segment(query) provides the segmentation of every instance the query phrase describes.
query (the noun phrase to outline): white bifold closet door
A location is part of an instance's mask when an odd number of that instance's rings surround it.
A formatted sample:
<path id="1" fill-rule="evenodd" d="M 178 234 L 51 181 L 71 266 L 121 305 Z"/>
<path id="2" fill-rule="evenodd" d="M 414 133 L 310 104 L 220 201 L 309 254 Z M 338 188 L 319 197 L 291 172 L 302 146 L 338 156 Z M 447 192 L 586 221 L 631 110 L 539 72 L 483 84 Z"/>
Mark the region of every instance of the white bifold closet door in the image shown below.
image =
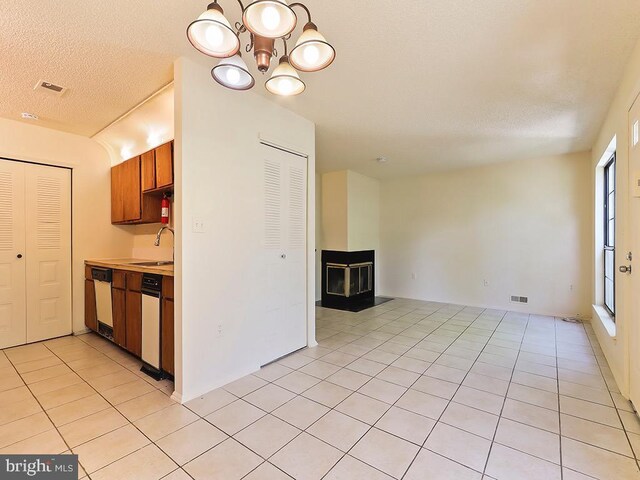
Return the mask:
<path id="1" fill-rule="evenodd" d="M 4 160 L 0 160 L 0 348 L 23 344 L 70 334 L 72 330 L 71 303 L 71 172 L 67 169 Z"/>
<path id="2" fill-rule="evenodd" d="M 262 365 L 304 347 L 307 343 L 306 290 L 307 201 L 307 158 L 261 144 L 264 173 L 264 241 L 265 278 L 264 293 L 266 311 L 262 331 Z"/>

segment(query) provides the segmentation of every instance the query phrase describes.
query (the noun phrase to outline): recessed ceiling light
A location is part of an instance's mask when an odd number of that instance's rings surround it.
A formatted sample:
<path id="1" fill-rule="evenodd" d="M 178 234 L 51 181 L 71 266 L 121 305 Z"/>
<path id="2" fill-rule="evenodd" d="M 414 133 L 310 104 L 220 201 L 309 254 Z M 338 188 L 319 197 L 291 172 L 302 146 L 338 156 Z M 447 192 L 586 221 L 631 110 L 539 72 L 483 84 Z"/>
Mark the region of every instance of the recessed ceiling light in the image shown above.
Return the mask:
<path id="1" fill-rule="evenodd" d="M 33 120 L 37 120 L 40 118 L 36 115 L 31 113 L 26 112 L 22 112 L 20 116 L 24 119 Z"/>

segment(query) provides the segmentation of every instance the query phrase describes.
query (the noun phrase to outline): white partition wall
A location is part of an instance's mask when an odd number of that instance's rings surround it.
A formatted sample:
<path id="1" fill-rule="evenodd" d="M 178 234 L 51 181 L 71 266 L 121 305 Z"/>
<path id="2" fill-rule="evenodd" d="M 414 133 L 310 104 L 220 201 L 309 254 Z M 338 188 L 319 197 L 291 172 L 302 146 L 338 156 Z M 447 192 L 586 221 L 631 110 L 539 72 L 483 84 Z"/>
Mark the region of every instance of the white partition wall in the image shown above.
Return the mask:
<path id="1" fill-rule="evenodd" d="M 269 340 L 265 333 L 266 309 L 269 292 L 264 287 L 267 273 L 264 260 L 265 217 L 264 184 L 264 143 L 307 157 L 302 185 L 305 200 L 304 239 L 301 256 L 305 269 L 298 283 L 298 293 L 282 293 L 290 300 L 303 290 L 304 298 L 296 315 L 304 324 L 306 336 L 302 345 L 315 345 L 315 253 L 315 180 L 306 173 L 315 171 L 315 136 L 313 124 L 275 102 L 294 102 L 294 99 L 267 99 L 253 92 L 237 92 L 224 89 L 211 80 L 210 69 L 183 58 L 176 63 L 175 77 L 176 101 L 175 155 L 176 185 L 175 212 L 176 232 L 176 399 L 186 401 L 256 370 L 273 354 L 266 355 L 263 345 Z"/>

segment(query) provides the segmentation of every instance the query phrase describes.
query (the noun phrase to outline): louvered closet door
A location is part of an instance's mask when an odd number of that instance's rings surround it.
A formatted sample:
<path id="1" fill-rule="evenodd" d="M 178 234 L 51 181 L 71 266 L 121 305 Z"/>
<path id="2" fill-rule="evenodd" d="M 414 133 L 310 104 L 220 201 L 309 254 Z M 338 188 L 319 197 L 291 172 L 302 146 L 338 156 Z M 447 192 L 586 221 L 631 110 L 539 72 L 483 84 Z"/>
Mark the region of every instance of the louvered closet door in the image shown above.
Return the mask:
<path id="1" fill-rule="evenodd" d="M 263 364 L 267 363 L 306 346 L 306 253 L 307 163 L 305 158 L 263 145 L 261 149 L 263 154 L 264 182 L 264 235 L 265 283 L 264 287 L 265 299 L 265 308 L 262 329 Z"/>
<path id="2" fill-rule="evenodd" d="M 26 315 L 25 252 L 25 201 L 24 186 L 25 164 L 0 159 L 0 349 L 26 343 Z"/>
<path id="3" fill-rule="evenodd" d="M 71 300 L 71 170 L 28 164 L 26 170 L 26 260 L 27 310 L 27 343 L 72 333 Z"/>

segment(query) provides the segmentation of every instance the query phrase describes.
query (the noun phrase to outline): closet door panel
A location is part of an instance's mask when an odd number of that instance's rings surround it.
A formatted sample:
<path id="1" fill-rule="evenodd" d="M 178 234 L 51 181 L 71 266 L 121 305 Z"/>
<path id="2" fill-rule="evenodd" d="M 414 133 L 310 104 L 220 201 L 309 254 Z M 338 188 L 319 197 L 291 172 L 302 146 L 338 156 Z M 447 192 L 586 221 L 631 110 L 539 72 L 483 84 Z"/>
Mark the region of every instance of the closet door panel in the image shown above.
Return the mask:
<path id="1" fill-rule="evenodd" d="M 264 176 L 263 181 L 264 217 L 263 258 L 264 286 L 263 291 L 265 295 L 261 339 L 260 343 L 263 349 L 263 363 L 267 363 L 306 346 L 306 202 L 307 188 L 306 184 L 307 166 L 306 158 L 263 145 L 261 149 L 263 161 Z"/>
<path id="2" fill-rule="evenodd" d="M 28 302 L 27 307 L 27 343 L 70 334 L 72 330 L 71 295 L 71 170 L 35 165 L 26 165 L 26 231 L 28 232 L 26 244 L 26 285 Z"/>
<path id="3" fill-rule="evenodd" d="M 25 197 L 24 186 L 25 164 L 6 160 L 0 160 L 0 349 L 26 343 L 26 337 L 25 240 Z"/>

